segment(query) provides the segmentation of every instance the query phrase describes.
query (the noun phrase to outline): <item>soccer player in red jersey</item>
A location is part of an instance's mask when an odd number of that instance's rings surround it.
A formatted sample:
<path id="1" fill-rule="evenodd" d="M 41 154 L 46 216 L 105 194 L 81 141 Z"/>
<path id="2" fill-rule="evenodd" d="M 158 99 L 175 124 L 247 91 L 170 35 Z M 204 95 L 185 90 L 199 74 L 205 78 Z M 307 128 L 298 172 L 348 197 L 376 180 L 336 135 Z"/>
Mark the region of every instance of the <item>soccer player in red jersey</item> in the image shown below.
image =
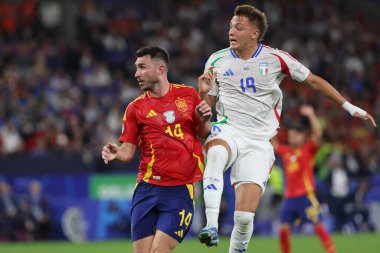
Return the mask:
<path id="1" fill-rule="evenodd" d="M 314 159 L 322 138 L 322 130 L 317 117 L 312 107 L 304 105 L 300 109 L 300 113 L 308 118 L 310 124 L 311 130 L 310 136 L 307 136 L 306 129 L 301 126 L 293 125 L 288 128 L 288 145 L 280 144 L 275 141 L 272 143 L 277 154 L 280 155 L 284 163 L 285 180 L 286 184 L 285 189 L 283 206 L 281 210 L 280 244 L 281 252 L 286 253 L 291 252 L 290 242 L 291 226 L 297 218 L 304 222 L 312 222 L 314 226 L 314 231 L 318 236 L 326 252 L 331 253 L 336 253 L 333 242 L 324 226 L 320 221 L 321 217 L 319 204 L 314 192 L 315 190 L 313 168 Z"/>
<path id="2" fill-rule="evenodd" d="M 204 167 L 201 142 L 197 138 L 205 138 L 211 129 L 210 121 L 211 109 L 205 101 L 201 101 L 197 91 L 193 88 L 188 86 L 169 83 L 167 76 L 169 64 L 169 55 L 164 49 L 157 47 L 143 47 L 136 52 L 136 71 L 135 76 L 141 88 L 145 93 L 129 104 L 125 112 L 123 120 L 123 129 L 120 138 L 121 145 L 108 144 L 103 147 L 102 156 L 106 164 L 113 159 L 126 163 L 132 159 L 136 150 L 136 146 L 140 146 L 142 151 L 136 186 L 132 202 L 131 211 L 133 247 L 135 253 L 148 253 L 152 252 L 169 253 L 183 240 L 191 224 L 194 211 L 194 204 L 193 200 L 194 190 L 193 183 L 202 179 Z"/>

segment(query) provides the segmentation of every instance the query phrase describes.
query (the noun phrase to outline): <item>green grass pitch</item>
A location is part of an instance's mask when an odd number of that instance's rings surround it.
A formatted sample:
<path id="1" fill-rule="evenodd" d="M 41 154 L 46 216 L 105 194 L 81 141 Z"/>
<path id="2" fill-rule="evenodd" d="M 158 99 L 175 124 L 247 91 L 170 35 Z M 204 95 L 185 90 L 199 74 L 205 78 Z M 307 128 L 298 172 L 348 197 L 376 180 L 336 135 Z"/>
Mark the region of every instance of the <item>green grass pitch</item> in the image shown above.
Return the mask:
<path id="1" fill-rule="evenodd" d="M 3 253 L 105 253 L 132 253 L 132 245 L 130 241 L 126 240 L 118 241 L 90 242 L 75 244 L 67 242 L 42 242 L 20 243 L 0 243 L 0 252 Z M 333 238 L 338 253 L 375 253 L 380 252 L 380 234 L 358 234 L 356 235 L 334 235 Z M 208 248 L 200 243 L 195 239 L 187 239 L 175 249 L 174 253 L 228 253 L 229 238 L 223 237 L 218 248 Z M 292 253 L 323 253 L 324 251 L 316 236 L 292 236 Z M 254 236 L 251 241 L 249 248 L 247 252 L 258 253 L 279 253 L 278 238 L 274 237 L 262 237 Z"/>

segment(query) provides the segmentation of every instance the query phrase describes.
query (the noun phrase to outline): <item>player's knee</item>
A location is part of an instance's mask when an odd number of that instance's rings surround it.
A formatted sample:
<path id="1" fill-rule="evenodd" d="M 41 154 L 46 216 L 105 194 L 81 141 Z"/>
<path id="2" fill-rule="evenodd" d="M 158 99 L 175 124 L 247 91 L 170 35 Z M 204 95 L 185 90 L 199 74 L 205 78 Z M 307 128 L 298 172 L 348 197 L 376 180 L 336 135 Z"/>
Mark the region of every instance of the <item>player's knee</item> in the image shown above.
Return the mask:
<path id="1" fill-rule="evenodd" d="M 224 146 L 220 145 L 216 145 L 209 148 L 207 152 L 207 156 L 208 162 L 212 161 L 211 162 L 223 160 L 227 161 L 228 157 L 228 152 L 226 148 Z"/>
<path id="2" fill-rule="evenodd" d="M 234 214 L 234 220 L 235 226 L 238 230 L 238 232 L 242 234 L 252 232 L 253 230 L 253 222 L 255 214 L 255 213 L 248 212 L 242 211 L 235 211 Z"/>
<path id="3" fill-rule="evenodd" d="M 223 174 L 223 171 L 227 164 L 228 160 L 228 152 L 225 147 L 220 145 L 218 145 L 210 147 L 207 153 L 207 164 L 205 173 L 217 170 L 220 170 Z"/>

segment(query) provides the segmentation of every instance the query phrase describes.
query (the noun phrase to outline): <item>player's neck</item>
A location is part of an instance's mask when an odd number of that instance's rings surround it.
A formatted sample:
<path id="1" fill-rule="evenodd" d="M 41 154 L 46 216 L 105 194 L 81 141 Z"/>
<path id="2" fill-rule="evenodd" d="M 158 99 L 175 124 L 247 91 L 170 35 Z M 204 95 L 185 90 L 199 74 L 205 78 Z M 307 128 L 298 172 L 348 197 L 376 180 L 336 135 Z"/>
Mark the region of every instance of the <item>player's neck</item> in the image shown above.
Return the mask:
<path id="1" fill-rule="evenodd" d="M 170 83 L 166 80 L 161 81 L 161 80 L 157 83 L 158 84 L 154 86 L 153 90 L 150 91 L 150 96 L 155 97 L 162 97 L 166 95 L 169 92 L 170 88 Z"/>
<path id="2" fill-rule="evenodd" d="M 247 47 L 240 50 L 235 50 L 236 54 L 238 55 L 240 59 L 246 60 L 250 59 L 257 49 L 259 45 L 258 45 L 257 41 L 256 43 L 252 44 L 252 46 Z"/>

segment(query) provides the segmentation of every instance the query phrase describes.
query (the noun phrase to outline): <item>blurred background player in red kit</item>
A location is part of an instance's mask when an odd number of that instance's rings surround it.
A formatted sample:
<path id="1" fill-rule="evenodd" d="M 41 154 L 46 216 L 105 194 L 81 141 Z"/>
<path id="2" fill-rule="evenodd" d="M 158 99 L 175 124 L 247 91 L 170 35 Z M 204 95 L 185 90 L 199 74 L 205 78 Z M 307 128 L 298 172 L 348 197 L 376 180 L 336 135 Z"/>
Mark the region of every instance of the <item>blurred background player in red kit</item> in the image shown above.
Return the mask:
<path id="1" fill-rule="evenodd" d="M 299 124 L 295 124 L 288 127 L 287 133 L 288 141 L 287 145 L 278 143 L 276 139 L 272 141 L 275 151 L 281 158 L 284 164 L 285 188 L 283 205 L 281 211 L 280 246 L 282 253 L 291 253 L 290 239 L 292 224 L 297 220 L 301 220 L 301 222 L 311 222 L 314 226 L 314 232 L 319 238 L 326 252 L 331 253 L 336 253 L 332 239 L 321 222 L 320 208 L 319 203 L 315 195 L 314 170 L 313 172 L 314 159 L 322 140 L 323 129 L 322 129 L 312 106 L 304 105 L 300 109 L 300 114 L 308 120 L 310 127 L 310 135 L 308 135 L 306 126 Z"/>

